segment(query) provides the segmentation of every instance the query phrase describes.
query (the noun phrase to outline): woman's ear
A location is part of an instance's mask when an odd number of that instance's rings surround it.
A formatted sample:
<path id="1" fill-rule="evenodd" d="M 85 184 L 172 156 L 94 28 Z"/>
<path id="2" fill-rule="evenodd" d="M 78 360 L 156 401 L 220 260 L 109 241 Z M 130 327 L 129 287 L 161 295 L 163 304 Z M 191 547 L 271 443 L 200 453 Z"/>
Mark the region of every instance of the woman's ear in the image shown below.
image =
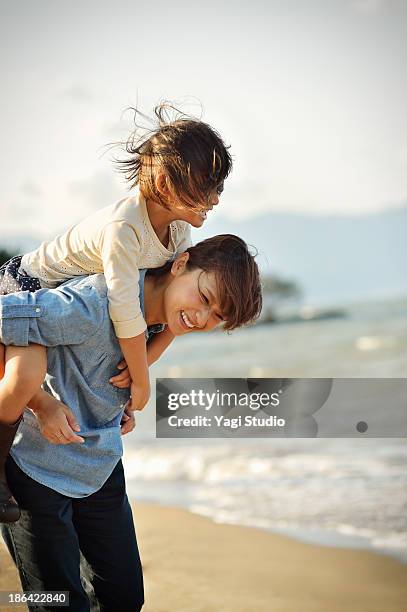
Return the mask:
<path id="1" fill-rule="evenodd" d="M 175 259 L 172 265 L 171 269 L 171 273 L 173 276 L 177 276 L 181 274 L 185 271 L 186 265 L 189 259 L 189 254 L 188 252 L 184 252 Z"/>

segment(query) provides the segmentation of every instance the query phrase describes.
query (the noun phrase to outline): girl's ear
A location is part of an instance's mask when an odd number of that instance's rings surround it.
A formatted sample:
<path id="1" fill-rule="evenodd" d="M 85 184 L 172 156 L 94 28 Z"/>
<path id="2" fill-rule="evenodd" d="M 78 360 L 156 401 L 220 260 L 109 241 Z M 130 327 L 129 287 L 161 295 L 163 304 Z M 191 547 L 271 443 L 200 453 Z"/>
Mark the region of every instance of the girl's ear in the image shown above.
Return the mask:
<path id="1" fill-rule="evenodd" d="M 155 186 L 157 190 L 161 196 L 166 197 L 168 196 L 169 192 L 167 184 L 167 178 L 165 173 L 161 172 L 159 172 L 155 178 Z"/>
<path id="2" fill-rule="evenodd" d="M 171 273 L 174 277 L 178 276 L 184 272 L 186 267 L 186 265 L 189 259 L 189 254 L 188 252 L 184 252 L 175 259 L 172 265 L 171 269 Z"/>

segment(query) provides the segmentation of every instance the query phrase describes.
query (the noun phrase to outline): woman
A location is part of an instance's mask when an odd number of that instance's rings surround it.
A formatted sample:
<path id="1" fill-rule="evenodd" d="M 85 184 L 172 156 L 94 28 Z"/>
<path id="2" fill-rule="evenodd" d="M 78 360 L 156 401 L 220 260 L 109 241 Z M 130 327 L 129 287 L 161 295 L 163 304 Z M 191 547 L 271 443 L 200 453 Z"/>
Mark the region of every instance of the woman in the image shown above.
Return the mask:
<path id="1" fill-rule="evenodd" d="M 9 485 L 21 509 L 21 519 L 16 523 L 3 526 L 3 537 L 19 570 L 23 591 L 69 591 L 69 609 L 83 612 L 90 609 L 90 603 L 81 581 L 85 576 L 93 587 L 93 593 L 102 611 L 139 610 L 143 604 L 143 580 L 130 506 L 126 496 L 122 465 L 121 427 L 131 429 L 131 424 L 123 423 L 124 406 L 129 399 L 127 371 L 122 372 L 116 387 L 109 382 L 121 357 L 120 349 L 108 315 L 107 292 L 103 274 L 70 281 L 55 289 L 1 296 L 0 341 L 7 345 L 37 343 L 48 347 L 48 372 L 44 387 L 50 395 L 70 407 L 80 428 L 79 437 L 85 442 L 72 443 L 63 435 L 53 444 L 40 433 L 46 431 L 48 419 L 55 417 L 55 405 L 50 409 L 47 403 L 31 407 L 35 415 L 27 410 L 6 466 Z M 165 325 L 175 336 L 200 331 L 209 331 L 222 323 L 225 330 L 231 330 L 256 319 L 261 310 L 261 292 L 257 266 L 245 243 L 234 235 L 221 235 L 199 243 L 162 268 L 140 275 L 140 303 L 148 328 L 148 336 L 162 331 Z M 52 603 L 45 603 L 34 610 L 51 610 Z M 81 575 L 80 555 L 87 571 Z"/>

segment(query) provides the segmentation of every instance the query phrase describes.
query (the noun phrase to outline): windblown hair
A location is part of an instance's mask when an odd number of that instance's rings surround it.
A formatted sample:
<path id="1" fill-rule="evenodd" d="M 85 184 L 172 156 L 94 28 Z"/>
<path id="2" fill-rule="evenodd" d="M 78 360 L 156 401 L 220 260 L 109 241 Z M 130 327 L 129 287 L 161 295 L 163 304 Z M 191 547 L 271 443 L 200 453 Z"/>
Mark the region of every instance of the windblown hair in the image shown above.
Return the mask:
<path id="1" fill-rule="evenodd" d="M 216 190 L 219 194 L 223 189 L 223 182 L 232 170 L 232 158 L 220 135 L 209 125 L 200 120 L 186 116 L 167 102 L 154 107 L 156 122 L 154 129 L 147 130 L 137 124 L 138 116 L 145 117 L 139 110 L 133 107 L 135 129 L 123 145 L 127 156 L 123 159 L 115 159 L 117 169 L 124 174 L 130 189 L 138 185 L 144 198 L 158 201 L 164 208 L 169 208 L 169 204 L 158 191 L 155 185 L 155 179 L 159 171 L 165 174 L 170 200 L 176 201 L 188 208 L 198 211 L 205 210 L 211 194 Z M 171 121 L 171 113 L 176 117 Z"/>
<path id="2" fill-rule="evenodd" d="M 262 307 L 262 300 L 261 285 L 258 267 L 254 255 L 250 252 L 246 243 L 240 238 L 232 234 L 223 234 L 206 239 L 187 249 L 189 257 L 186 267 L 187 270 L 201 269 L 206 272 L 214 274 L 221 313 L 225 320 L 222 328 L 226 331 L 230 331 L 241 326 L 252 323 L 259 317 Z M 155 276 L 162 276 L 171 269 L 172 262 L 170 261 L 160 268 L 148 270 L 148 274 Z"/>

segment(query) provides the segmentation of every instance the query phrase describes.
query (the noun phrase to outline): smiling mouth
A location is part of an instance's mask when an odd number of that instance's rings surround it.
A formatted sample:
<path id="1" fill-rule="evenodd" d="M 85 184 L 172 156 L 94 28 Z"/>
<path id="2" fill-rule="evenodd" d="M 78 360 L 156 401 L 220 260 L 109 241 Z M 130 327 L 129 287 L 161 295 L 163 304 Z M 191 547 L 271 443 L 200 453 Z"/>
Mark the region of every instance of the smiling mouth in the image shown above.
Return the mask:
<path id="1" fill-rule="evenodd" d="M 205 210 L 201 211 L 198 213 L 200 217 L 204 220 L 207 218 L 207 214 L 212 210 L 213 210 L 213 205 Z"/>
<path id="2" fill-rule="evenodd" d="M 184 327 L 185 327 L 188 329 L 192 329 L 196 327 L 190 320 L 186 314 L 184 310 L 182 310 L 180 314 L 180 317 Z"/>

